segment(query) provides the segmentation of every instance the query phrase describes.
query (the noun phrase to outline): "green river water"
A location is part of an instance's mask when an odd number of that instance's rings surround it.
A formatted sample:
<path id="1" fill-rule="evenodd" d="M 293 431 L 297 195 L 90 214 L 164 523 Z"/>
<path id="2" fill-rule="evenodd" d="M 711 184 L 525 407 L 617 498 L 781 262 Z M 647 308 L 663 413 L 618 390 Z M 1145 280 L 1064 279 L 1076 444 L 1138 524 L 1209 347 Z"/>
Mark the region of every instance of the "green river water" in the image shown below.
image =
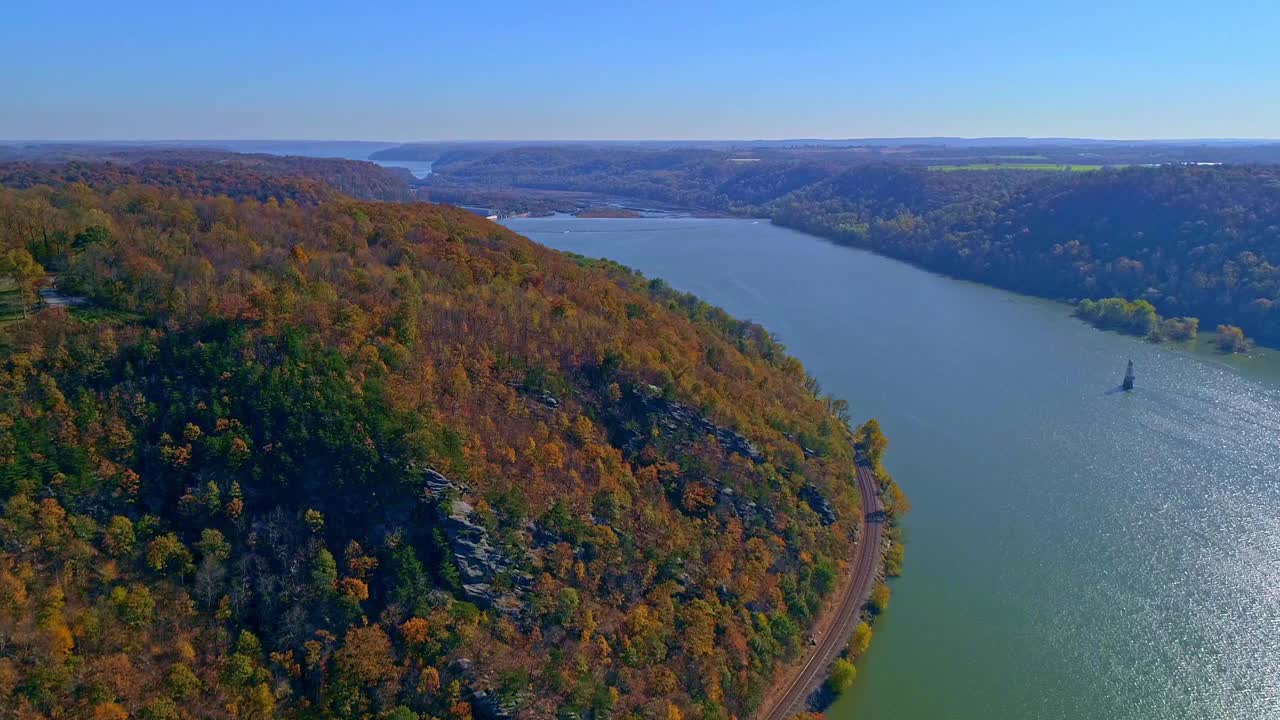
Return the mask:
<path id="1" fill-rule="evenodd" d="M 1068 307 L 951 279 L 762 222 L 716 219 L 545 219 L 508 220 L 509 227 L 551 247 L 618 261 L 770 328 L 828 391 L 850 401 L 854 418 L 879 417 L 891 442 L 886 464 L 912 499 L 906 565 L 853 690 L 828 711 L 829 718 L 865 720 L 1043 718 L 1255 720 L 1280 717 L 1280 366 L 1273 352 L 1238 358 L 1151 345 L 1142 340 L 1095 330 L 1071 318 Z M 1130 357 L 1138 368 L 1136 392 L 1115 392 Z"/>

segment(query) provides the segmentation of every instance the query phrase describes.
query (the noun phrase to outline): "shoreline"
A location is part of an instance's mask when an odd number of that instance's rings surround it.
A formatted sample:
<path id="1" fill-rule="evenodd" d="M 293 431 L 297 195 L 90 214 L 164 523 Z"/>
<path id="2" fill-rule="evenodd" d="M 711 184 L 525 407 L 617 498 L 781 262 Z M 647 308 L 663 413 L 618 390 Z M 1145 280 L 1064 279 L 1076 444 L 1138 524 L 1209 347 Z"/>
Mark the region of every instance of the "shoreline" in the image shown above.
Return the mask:
<path id="1" fill-rule="evenodd" d="M 600 205 L 608 205 L 643 214 L 681 215 L 697 218 L 714 218 L 756 220 L 765 220 L 778 227 L 792 230 L 839 246 L 860 250 L 907 264 L 917 269 L 943 277 L 997 289 L 1026 297 L 1063 304 L 1075 309 L 1082 297 L 1054 296 L 1036 293 L 985 279 L 958 274 L 924 264 L 914 259 L 844 239 L 833 234 L 825 234 L 819 229 L 800 223 L 791 223 L 764 215 L 753 215 L 729 210 L 700 207 L 679 207 L 641 198 L 622 197 L 583 191 L 546 191 L 506 188 L 513 193 L 528 192 L 533 194 L 553 192 L 579 196 L 579 200 L 594 197 Z M 1280 346 L 1270 346 L 1250 336 L 1251 347 L 1247 351 L 1221 354 L 1248 357 L 1258 350 L 1280 352 Z M 1197 344 L 1194 340 L 1189 343 L 1167 341 L 1161 344 L 1172 346 L 1192 345 L 1192 353 L 1199 355 Z M 1205 327 L 1231 323 L 1227 321 L 1209 319 Z M 519 216 L 534 217 L 538 215 L 524 213 Z M 584 204 L 578 210 L 589 209 L 590 205 Z M 1093 326 L 1101 331 L 1113 329 Z"/>
<path id="2" fill-rule="evenodd" d="M 866 619 L 874 620 L 867 608 L 872 588 L 886 579 L 886 544 L 889 540 L 884 530 L 888 518 L 883 515 L 880 483 L 868 466 L 858 464 L 857 479 L 861 497 L 860 533 L 855 548 L 854 562 L 848 570 L 841 588 L 825 605 L 817 621 L 810 626 L 810 637 L 818 637 L 816 644 L 802 657 L 775 670 L 775 677 L 754 716 L 762 720 L 785 720 L 799 712 L 807 712 L 816 696 L 819 706 L 826 708 L 836 698 L 825 689 L 834 661 L 842 656 L 858 624 Z"/>

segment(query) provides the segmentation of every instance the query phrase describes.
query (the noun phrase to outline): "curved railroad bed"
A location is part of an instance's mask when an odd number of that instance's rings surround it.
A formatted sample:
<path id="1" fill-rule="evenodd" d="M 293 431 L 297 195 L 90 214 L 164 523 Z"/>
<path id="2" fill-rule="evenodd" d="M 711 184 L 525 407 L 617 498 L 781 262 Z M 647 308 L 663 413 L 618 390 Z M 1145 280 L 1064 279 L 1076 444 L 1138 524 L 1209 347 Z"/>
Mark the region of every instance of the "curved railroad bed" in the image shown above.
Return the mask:
<path id="1" fill-rule="evenodd" d="M 880 568 L 881 556 L 883 504 L 880 499 L 878 483 L 870 468 L 860 464 L 857 468 L 857 479 L 864 515 L 860 519 L 858 547 L 851 579 L 842 589 L 834 608 L 818 621 L 813 630 L 817 637 L 817 643 L 796 667 L 788 669 L 788 676 L 781 686 L 785 688 L 766 700 L 756 716 L 761 720 L 782 720 L 805 710 L 805 701 L 828 677 L 832 663 L 844 649 L 856 626 Z"/>

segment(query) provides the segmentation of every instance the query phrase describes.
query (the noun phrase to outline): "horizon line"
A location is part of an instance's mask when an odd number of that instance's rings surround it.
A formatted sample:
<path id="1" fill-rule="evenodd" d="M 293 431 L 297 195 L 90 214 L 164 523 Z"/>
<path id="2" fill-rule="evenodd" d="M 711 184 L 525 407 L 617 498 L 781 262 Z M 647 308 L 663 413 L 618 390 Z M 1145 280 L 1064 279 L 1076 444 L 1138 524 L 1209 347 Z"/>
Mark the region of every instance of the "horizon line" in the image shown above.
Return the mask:
<path id="1" fill-rule="evenodd" d="M 1280 138 L 1230 137 L 1108 138 L 1104 137 L 989 135 L 971 136 L 949 135 L 905 135 L 901 136 L 740 138 L 516 138 L 463 138 L 399 140 L 350 138 L 280 137 L 209 138 L 0 138 L 0 144 L 24 144 L 47 145 L 70 144 L 120 144 L 135 143 L 158 144 L 245 142 L 280 143 L 294 142 L 390 144 L 395 145 L 490 143 L 535 143 L 540 144 L 563 143 L 748 143 L 848 143 L 954 141 L 974 142 L 993 141 L 1129 143 L 1280 143 Z"/>

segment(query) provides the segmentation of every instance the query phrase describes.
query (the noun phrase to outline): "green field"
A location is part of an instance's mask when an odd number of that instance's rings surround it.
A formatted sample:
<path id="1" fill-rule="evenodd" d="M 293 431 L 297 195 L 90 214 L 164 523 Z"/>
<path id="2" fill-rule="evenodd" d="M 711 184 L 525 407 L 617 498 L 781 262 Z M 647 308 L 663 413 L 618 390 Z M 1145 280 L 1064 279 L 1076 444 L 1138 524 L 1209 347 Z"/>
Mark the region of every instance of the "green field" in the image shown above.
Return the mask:
<path id="1" fill-rule="evenodd" d="M 965 165 L 939 165 L 929 166 L 930 170 L 949 172 L 954 171 L 979 170 L 1020 170 L 1043 171 L 1062 171 L 1077 172 L 1094 171 L 1102 169 L 1103 165 L 1067 164 L 1037 163 L 977 163 Z"/>
<path id="2" fill-rule="evenodd" d="M 979 163 L 966 165 L 941 165 L 929 166 L 930 170 L 949 172 L 954 171 L 977 170 L 1021 170 L 1044 171 L 1061 171 L 1080 172 L 1101 170 L 1103 166 L 1097 165 L 1036 163 Z"/>
<path id="3" fill-rule="evenodd" d="M 23 318 L 23 306 L 21 294 L 15 283 L 10 278 L 0 279 L 0 325 Z"/>
<path id="4" fill-rule="evenodd" d="M 101 323 L 136 322 L 142 319 L 143 315 L 133 312 L 103 308 L 88 305 L 70 308 L 71 316 L 85 323 Z"/>

